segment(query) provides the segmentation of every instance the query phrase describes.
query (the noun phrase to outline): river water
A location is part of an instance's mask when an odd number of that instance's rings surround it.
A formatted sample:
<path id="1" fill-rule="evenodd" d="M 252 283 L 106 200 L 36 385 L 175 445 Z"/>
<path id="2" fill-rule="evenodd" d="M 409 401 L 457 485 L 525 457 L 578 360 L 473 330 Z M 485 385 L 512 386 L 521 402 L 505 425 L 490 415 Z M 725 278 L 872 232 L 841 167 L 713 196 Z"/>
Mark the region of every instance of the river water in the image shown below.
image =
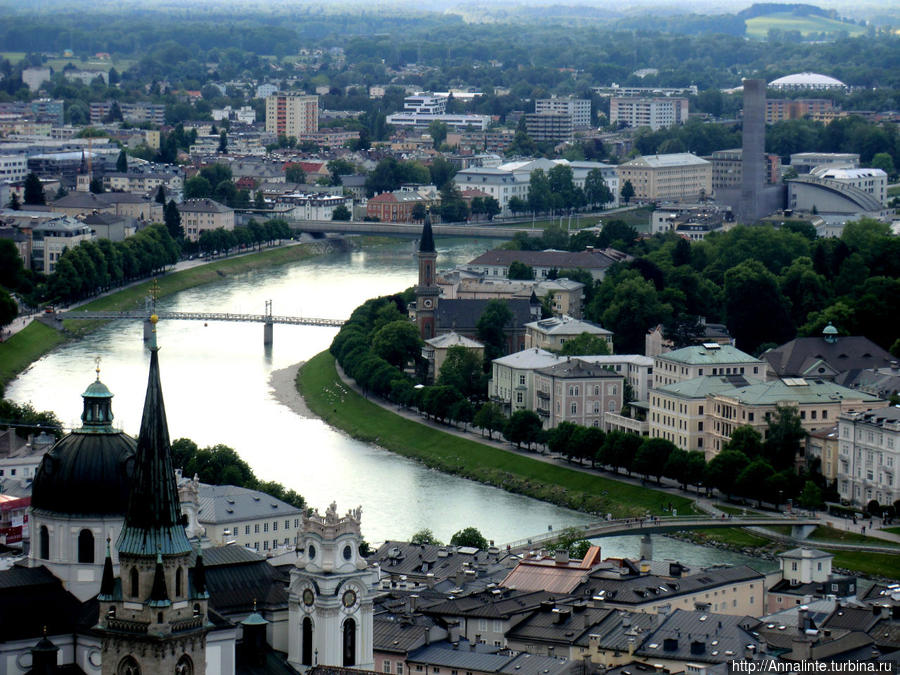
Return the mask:
<path id="1" fill-rule="evenodd" d="M 235 448 L 261 479 L 278 481 L 302 494 L 310 505 L 322 510 L 334 499 L 340 511 L 363 505 L 363 535 L 371 542 L 405 539 L 424 527 L 446 542 L 458 530 L 474 524 L 489 539 L 506 542 L 553 529 L 589 522 L 586 515 L 438 472 L 372 445 L 357 441 L 313 418 L 300 416 L 278 401 L 270 384 L 271 373 L 312 357 L 328 347 L 337 329 L 305 326 L 275 325 L 273 347 L 263 348 L 263 325 L 191 321 L 163 321 L 158 324 L 161 374 L 171 438 L 189 437 L 202 447 L 219 443 Z M 398 292 L 415 284 L 417 275 L 412 242 L 400 242 L 353 252 L 328 254 L 314 259 L 224 278 L 221 282 L 185 291 L 159 301 L 161 310 L 263 313 L 266 299 L 272 301 L 274 314 L 344 319 L 367 298 Z M 95 357 L 101 357 L 101 378 L 114 394 L 115 424 L 135 436 L 139 429 L 149 358 L 139 321 L 111 322 L 83 340 L 68 343 L 39 360 L 7 387 L 7 397 L 18 402 L 32 402 L 37 409 L 54 411 L 67 427 L 80 426 L 81 394 L 94 377 Z M 754 561 L 756 567 L 771 567 L 770 563 L 655 536 L 655 558 L 674 558 L 690 564 Z M 444 268 L 473 259 L 488 247 L 485 241 L 438 240 L 439 265 Z M 604 556 L 638 556 L 639 537 L 629 536 L 602 539 Z"/>

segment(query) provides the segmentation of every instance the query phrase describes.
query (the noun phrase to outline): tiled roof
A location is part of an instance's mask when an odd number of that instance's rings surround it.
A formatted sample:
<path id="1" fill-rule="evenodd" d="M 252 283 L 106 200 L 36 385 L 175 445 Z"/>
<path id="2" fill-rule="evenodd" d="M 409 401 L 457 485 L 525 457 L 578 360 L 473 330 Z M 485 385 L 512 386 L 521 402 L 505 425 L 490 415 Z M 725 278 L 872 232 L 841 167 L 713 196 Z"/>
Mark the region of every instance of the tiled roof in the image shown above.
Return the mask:
<path id="1" fill-rule="evenodd" d="M 661 360 L 690 365 L 710 365 L 754 362 L 762 365 L 762 361 L 730 345 L 718 345 L 714 347 L 706 347 L 702 345 L 693 345 L 662 354 L 657 357 Z"/>
<path id="2" fill-rule="evenodd" d="M 206 524 L 218 524 L 267 518 L 283 518 L 300 516 L 302 510 L 259 491 L 228 485 L 215 486 L 215 485 L 200 484 L 198 518 L 199 522 Z"/>
<path id="3" fill-rule="evenodd" d="M 688 611 L 677 609 L 666 617 L 662 624 L 645 638 L 635 653 L 649 659 L 661 659 L 707 663 L 722 663 L 743 658 L 747 645 L 756 645 L 758 654 L 760 642 L 749 632 L 750 627 L 758 623 L 756 619 L 746 616 L 737 616 L 698 611 Z"/>
<path id="4" fill-rule="evenodd" d="M 881 368 L 889 366 L 894 357 L 869 339 L 863 336 L 838 337 L 833 343 L 828 342 L 822 337 L 797 338 L 776 348 L 769 350 L 762 354 L 762 358 L 779 377 L 794 377 L 815 376 L 819 374 L 814 367 L 815 362 L 822 362 L 836 372 L 843 372 L 855 369 Z"/>
<path id="5" fill-rule="evenodd" d="M 560 317 L 553 317 L 528 323 L 525 326 L 545 335 L 561 335 L 568 336 L 572 335 L 577 336 L 583 333 L 588 333 L 592 335 L 612 335 L 612 332 L 603 328 L 598 324 L 588 321 L 577 319 L 565 315 Z"/>
<path id="6" fill-rule="evenodd" d="M 178 206 L 180 212 L 203 213 L 230 213 L 234 210 L 207 197 L 202 199 L 193 199 L 187 200 Z"/>

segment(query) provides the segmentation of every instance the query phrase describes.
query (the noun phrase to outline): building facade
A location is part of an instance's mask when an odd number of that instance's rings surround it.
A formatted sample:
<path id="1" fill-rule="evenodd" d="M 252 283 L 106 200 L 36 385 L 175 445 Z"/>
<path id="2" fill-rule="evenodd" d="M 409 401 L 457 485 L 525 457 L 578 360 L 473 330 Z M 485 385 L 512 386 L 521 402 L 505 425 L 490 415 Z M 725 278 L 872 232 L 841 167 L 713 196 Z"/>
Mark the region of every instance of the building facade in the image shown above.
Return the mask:
<path id="1" fill-rule="evenodd" d="M 623 375 L 572 356 L 551 366 L 534 370 L 534 395 L 532 408 L 540 417 L 544 428 L 554 428 L 564 421 L 588 427 L 602 427 L 605 413 L 618 413 L 623 406 L 624 380 Z"/>
<path id="2" fill-rule="evenodd" d="M 574 137 L 574 128 L 572 116 L 566 113 L 548 112 L 525 114 L 525 123 L 528 136 L 534 141 L 560 143 L 571 141 Z"/>
<path id="3" fill-rule="evenodd" d="M 673 97 L 650 98 L 638 97 L 614 97 L 610 97 L 610 124 L 620 124 L 630 127 L 650 127 L 653 131 L 677 124 L 682 124 L 688 120 L 689 103 L 687 98 Z"/>
<path id="4" fill-rule="evenodd" d="M 634 189 L 634 198 L 638 200 L 660 201 L 696 200 L 712 196 L 712 163 L 690 153 L 673 153 L 673 154 L 642 156 L 620 165 L 616 168 L 620 184 L 630 181 Z"/>
<path id="5" fill-rule="evenodd" d="M 546 99 L 535 99 L 535 113 L 551 113 L 564 114 L 570 116 L 574 129 L 585 129 L 591 126 L 591 99 L 579 99 L 572 97 L 562 98 L 553 97 Z"/>
<path id="6" fill-rule="evenodd" d="M 654 357 L 654 380 L 656 388 L 705 376 L 741 375 L 753 380 L 762 381 L 766 379 L 766 364 L 762 360 L 754 358 L 729 344 L 709 342 L 664 353 Z"/>
<path id="7" fill-rule="evenodd" d="M 235 217 L 233 209 L 208 198 L 189 199 L 178 206 L 185 237 L 194 242 L 198 241 L 202 231 L 220 229 L 233 230 L 235 226 Z"/>
<path id="8" fill-rule="evenodd" d="M 900 420 L 900 409 L 895 407 L 873 409 L 867 412 L 856 412 L 841 414 L 838 419 L 838 435 L 839 451 L 837 472 L 838 490 L 841 498 L 857 505 L 863 506 L 873 499 L 882 504 L 891 504 L 900 498 Z"/>
<path id="9" fill-rule="evenodd" d="M 281 136 L 298 138 L 302 134 L 317 133 L 318 129 L 319 100 L 317 95 L 305 96 L 278 94 L 274 94 L 266 97 L 266 131 Z"/>

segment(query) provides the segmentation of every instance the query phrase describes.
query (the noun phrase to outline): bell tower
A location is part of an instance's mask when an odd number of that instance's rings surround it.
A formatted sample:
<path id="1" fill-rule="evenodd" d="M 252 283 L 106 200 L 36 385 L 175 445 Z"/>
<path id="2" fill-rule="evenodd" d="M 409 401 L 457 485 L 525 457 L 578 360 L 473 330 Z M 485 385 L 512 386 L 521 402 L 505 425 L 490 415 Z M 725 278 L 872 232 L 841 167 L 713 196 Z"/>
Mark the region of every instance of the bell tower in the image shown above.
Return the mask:
<path id="1" fill-rule="evenodd" d="M 374 669 L 373 642 L 373 605 L 375 576 L 358 550 L 362 539 L 360 530 L 361 508 L 351 509 L 343 516 L 338 516 L 336 504 L 332 503 L 322 516 L 317 510 L 310 515 L 304 515 L 299 535 L 299 557 L 291 574 L 289 593 L 289 663 L 298 670 L 305 671 L 317 665 Z"/>
<path id="2" fill-rule="evenodd" d="M 180 510 L 159 373 L 158 353 L 154 331 L 151 351 L 150 370 L 136 454 L 133 481 L 123 528 L 117 542 L 120 577 L 115 579 L 108 545 L 100 592 L 100 619 L 96 629 L 102 637 L 102 675 L 138 675 L 151 673 L 200 674 L 206 671 L 206 635 L 210 626 L 207 616 L 208 599 L 202 556 L 192 565 L 193 550 L 186 533 Z"/>
<path id="3" fill-rule="evenodd" d="M 430 339 L 436 335 L 436 324 L 435 317 L 440 289 L 435 282 L 437 254 L 434 243 L 430 213 L 426 213 L 419 249 L 417 253 L 418 267 L 418 284 L 416 288 L 416 322 L 423 340 Z"/>

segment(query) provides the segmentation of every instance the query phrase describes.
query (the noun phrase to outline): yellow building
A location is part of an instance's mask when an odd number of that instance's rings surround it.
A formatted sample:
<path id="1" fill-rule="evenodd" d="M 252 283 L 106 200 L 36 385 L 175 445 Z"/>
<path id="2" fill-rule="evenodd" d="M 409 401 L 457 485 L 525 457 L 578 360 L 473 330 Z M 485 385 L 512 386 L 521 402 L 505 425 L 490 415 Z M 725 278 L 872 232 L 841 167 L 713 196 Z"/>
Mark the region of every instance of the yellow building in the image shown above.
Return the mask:
<path id="1" fill-rule="evenodd" d="M 674 153 L 670 154 L 641 156 L 620 165 L 616 169 L 620 185 L 624 186 L 625 182 L 629 180 L 635 191 L 634 199 L 645 201 L 669 201 L 702 199 L 712 195 L 712 163 L 690 153 Z"/>
<path id="2" fill-rule="evenodd" d="M 229 231 L 235 228 L 235 217 L 233 209 L 208 198 L 187 200 L 179 205 L 178 209 L 181 216 L 181 223 L 185 233 L 185 237 L 192 241 L 198 241 L 201 233 L 206 230 L 224 229 Z"/>

